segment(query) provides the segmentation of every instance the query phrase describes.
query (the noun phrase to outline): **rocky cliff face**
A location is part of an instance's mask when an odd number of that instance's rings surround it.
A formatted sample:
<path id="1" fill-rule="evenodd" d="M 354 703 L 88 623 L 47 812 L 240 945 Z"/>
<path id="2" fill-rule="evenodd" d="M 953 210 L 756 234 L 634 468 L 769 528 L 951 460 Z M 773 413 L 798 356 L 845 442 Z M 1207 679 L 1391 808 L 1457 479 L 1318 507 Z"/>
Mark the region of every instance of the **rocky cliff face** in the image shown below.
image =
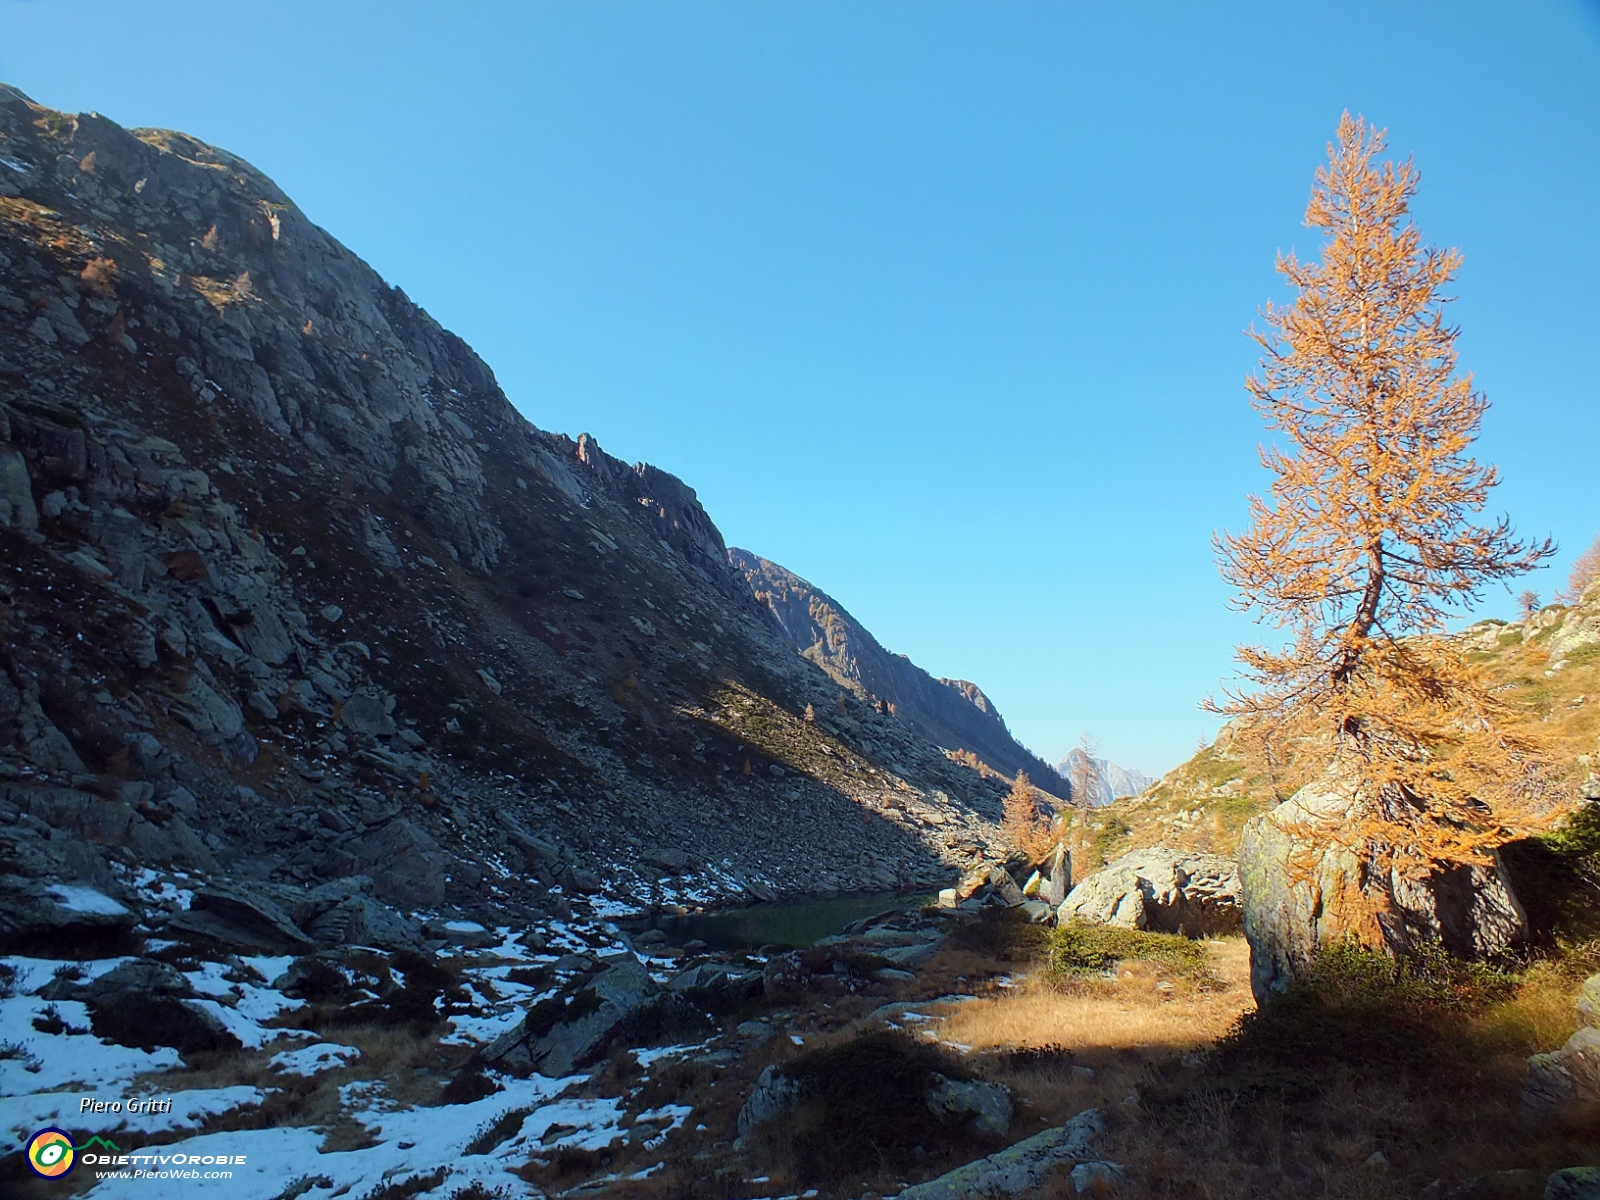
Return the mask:
<path id="1" fill-rule="evenodd" d="M 1000 714 L 977 685 L 966 681 L 934 677 L 904 656 L 890 653 L 836 601 L 784 567 L 743 549 L 728 550 L 729 561 L 745 578 L 756 598 L 772 613 L 789 644 L 855 696 L 881 706 L 942 747 L 970 755 L 987 766 L 1013 777 L 1021 769 L 1042 789 L 1065 799 L 1070 789 L 1058 773 L 1017 742 L 1008 731 Z"/>
<path id="2" fill-rule="evenodd" d="M 749 589 L 691 488 L 656 468 L 616 461 L 592 440 L 541 432 L 516 413 L 474 352 L 322 230 L 248 163 L 183 135 L 54 112 L 0 86 L 0 787 L 0 869 L 21 875 L 102 878 L 109 863 L 155 859 L 299 886 L 365 872 L 393 903 L 541 902 L 547 891 L 609 891 L 641 905 L 671 895 L 903 887 L 943 878 L 986 852 L 997 784 L 949 760 L 920 728 L 853 702 L 839 713 L 832 681 L 790 649 Z M 937 684 L 958 708 L 984 710 Z"/>

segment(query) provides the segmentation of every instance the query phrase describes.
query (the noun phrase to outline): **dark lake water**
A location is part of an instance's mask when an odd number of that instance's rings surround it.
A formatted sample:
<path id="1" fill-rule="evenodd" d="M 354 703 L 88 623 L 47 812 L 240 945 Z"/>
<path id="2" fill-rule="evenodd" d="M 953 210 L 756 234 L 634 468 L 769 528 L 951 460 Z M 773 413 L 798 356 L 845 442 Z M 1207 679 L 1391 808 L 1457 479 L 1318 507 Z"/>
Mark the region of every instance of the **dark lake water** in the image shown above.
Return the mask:
<path id="1" fill-rule="evenodd" d="M 852 922 L 896 910 L 920 907 L 936 899 L 936 893 L 898 894 L 897 893 L 850 894 L 824 899 L 768 903 L 682 916 L 662 916 L 658 925 L 676 945 L 698 938 L 711 948 L 734 951 L 754 950 L 764 945 L 807 946 L 841 931 Z"/>

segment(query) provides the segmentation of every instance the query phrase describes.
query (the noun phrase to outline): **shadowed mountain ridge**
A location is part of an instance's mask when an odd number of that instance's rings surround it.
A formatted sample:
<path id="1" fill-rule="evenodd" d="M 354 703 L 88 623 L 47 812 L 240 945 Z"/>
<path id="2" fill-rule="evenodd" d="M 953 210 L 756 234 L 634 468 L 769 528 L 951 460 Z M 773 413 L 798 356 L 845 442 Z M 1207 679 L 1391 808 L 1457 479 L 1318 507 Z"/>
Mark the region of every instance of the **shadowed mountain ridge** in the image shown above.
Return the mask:
<path id="1" fill-rule="evenodd" d="M 849 691 L 873 704 L 882 701 L 895 715 L 947 750 L 968 752 L 993 769 L 1013 778 L 1019 770 L 1027 772 L 1036 786 L 1064 799 L 1070 790 L 1058 772 L 1015 740 L 998 711 L 976 683 L 933 676 L 902 654 L 891 653 L 836 600 L 786 568 L 749 551 L 731 547 L 727 557 L 746 578 L 757 599 L 772 613 L 789 644 Z"/>

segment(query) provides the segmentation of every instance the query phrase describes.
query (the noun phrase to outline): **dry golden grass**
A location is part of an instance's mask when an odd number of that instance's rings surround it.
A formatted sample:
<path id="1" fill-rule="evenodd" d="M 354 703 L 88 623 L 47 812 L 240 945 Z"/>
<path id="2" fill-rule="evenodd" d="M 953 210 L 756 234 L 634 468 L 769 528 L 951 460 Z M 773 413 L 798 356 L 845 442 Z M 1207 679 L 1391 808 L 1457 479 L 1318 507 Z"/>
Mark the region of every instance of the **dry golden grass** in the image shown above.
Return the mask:
<path id="1" fill-rule="evenodd" d="M 1099 987 L 1077 987 L 1060 983 L 1043 965 L 1034 968 L 1011 989 L 1003 989 L 983 998 L 942 1008 L 939 1037 L 980 1052 L 1031 1047 L 1064 1047 L 1077 1051 L 1108 1050 L 1185 1051 L 1209 1044 L 1226 1032 L 1241 1014 L 1255 1006 L 1249 987 L 1249 948 L 1241 936 L 1207 942 L 1212 969 L 1221 986 L 1211 991 L 1185 989 L 1151 964 L 1136 962 L 1121 963 L 1116 978 Z M 1156 987 L 1159 983 L 1174 985 L 1169 999 Z"/>
<path id="2" fill-rule="evenodd" d="M 1578 1026 L 1574 1004 L 1578 981 L 1554 962 L 1535 963 L 1523 973 L 1514 992 L 1509 998 L 1490 1007 L 1472 1023 L 1472 1034 L 1485 1046 L 1506 1054 L 1522 1056 L 1559 1048 Z"/>

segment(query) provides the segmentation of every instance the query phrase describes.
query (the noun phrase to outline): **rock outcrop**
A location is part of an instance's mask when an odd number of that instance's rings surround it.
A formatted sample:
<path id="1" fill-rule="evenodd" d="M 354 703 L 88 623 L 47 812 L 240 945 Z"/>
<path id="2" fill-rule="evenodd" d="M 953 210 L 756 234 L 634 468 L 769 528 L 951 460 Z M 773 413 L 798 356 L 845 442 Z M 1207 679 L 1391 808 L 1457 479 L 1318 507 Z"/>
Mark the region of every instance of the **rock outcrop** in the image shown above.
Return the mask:
<path id="1" fill-rule="evenodd" d="M 1328 784 L 1307 785 L 1287 801 L 1246 825 L 1241 841 L 1239 867 L 1246 935 L 1252 948 L 1252 989 L 1261 1001 L 1307 971 L 1318 949 L 1350 939 L 1398 955 L 1431 941 L 1462 959 L 1481 959 L 1520 944 L 1527 936 L 1527 920 L 1499 868 L 1446 863 L 1424 880 L 1378 869 L 1375 863 L 1336 843 L 1335 834 L 1348 823 L 1353 803 Z"/>
<path id="2" fill-rule="evenodd" d="M 1131 852 L 1079 882 L 1057 908 L 1057 920 L 1062 923 L 1075 920 L 1118 927 L 1181 934 L 1191 937 L 1217 936 L 1238 931 L 1243 923 L 1238 866 L 1223 856 L 1152 847 Z"/>
<path id="3" fill-rule="evenodd" d="M 625 1020 L 658 999 L 661 990 L 638 960 L 629 954 L 607 967 L 591 981 L 566 995 L 542 1003 L 480 1053 L 483 1061 L 501 1069 L 524 1074 L 531 1072 L 562 1078 L 599 1055 Z"/>
<path id="4" fill-rule="evenodd" d="M 1565 1168 L 1549 1175 L 1544 1193 L 1544 1200 L 1600 1200 L 1600 1168 L 1592 1166 Z"/>
<path id="5" fill-rule="evenodd" d="M 1070 789 L 1056 771 L 1015 741 L 997 710 L 978 686 L 967 681 L 933 677 L 906 657 L 889 652 L 836 601 L 779 564 L 742 549 L 729 549 L 728 559 L 747 581 L 757 600 L 772 614 L 789 645 L 855 695 L 884 707 L 946 749 L 966 752 L 1008 776 L 1025 770 L 1037 787 L 1065 799 Z"/>

